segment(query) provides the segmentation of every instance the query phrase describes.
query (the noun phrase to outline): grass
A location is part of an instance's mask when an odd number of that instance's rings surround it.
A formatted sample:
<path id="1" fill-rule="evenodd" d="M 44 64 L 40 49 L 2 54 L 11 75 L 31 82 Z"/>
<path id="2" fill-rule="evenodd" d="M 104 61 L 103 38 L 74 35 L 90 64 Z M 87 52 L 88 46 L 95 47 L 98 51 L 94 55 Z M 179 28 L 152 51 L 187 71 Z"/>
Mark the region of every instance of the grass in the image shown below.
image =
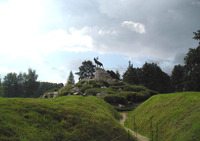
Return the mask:
<path id="1" fill-rule="evenodd" d="M 125 123 L 125 126 L 130 127 L 128 128 L 134 129 L 134 115 L 135 119 L 136 126 L 139 132 L 140 133 L 149 137 L 152 138 L 150 131 L 150 118 L 153 117 L 152 121 L 153 127 L 154 141 L 156 137 L 156 124 L 158 124 L 158 140 L 165 141 L 196 141 L 200 139 L 200 92 L 185 92 L 181 93 L 176 93 L 157 95 L 152 97 L 137 107 L 134 111 L 129 114 L 129 117 Z"/>
<path id="2" fill-rule="evenodd" d="M 90 97 L 74 96 L 62 96 L 62 97 L 51 99 L 34 99 L 12 98 L 0 98 L 0 140 L 7 141 L 41 141 L 45 140 L 52 141 L 102 141 L 108 141 L 122 134 L 125 134 L 121 140 L 127 140 L 127 133 L 123 127 L 119 124 L 119 120 L 121 117 L 117 111 L 111 106 L 107 103 L 99 98 L 91 96 Z M 116 141 L 121 139 L 119 137 Z M 132 141 L 135 139 L 131 138 Z"/>

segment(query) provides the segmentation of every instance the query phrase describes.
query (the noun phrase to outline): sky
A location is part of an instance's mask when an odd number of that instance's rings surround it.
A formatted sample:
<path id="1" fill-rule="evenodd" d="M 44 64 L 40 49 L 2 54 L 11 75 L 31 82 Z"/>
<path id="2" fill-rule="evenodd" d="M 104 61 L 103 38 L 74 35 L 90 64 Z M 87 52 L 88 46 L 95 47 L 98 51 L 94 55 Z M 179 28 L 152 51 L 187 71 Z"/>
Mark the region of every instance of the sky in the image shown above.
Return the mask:
<path id="1" fill-rule="evenodd" d="M 118 70 L 122 75 L 126 70 L 130 60 L 134 67 L 141 67 L 146 62 L 151 63 L 153 62 L 158 64 L 162 70 L 170 75 L 174 65 L 180 64 L 184 64 L 184 57 L 190 48 L 197 48 L 198 42 L 192 39 L 194 35 L 193 33 L 200 29 L 200 0 L 108 0 L 16 0 L 0 0 L 0 74 L 2 78 L 8 73 L 13 72 L 19 73 L 22 72 L 27 72 L 28 68 L 35 70 L 38 75 L 38 81 L 42 81 L 58 83 L 66 83 L 71 70 L 74 74 L 77 82 L 78 78 L 75 74 L 83 61 L 88 60 L 93 61 L 93 58 L 98 56 L 99 61 L 103 63 L 105 69 L 114 71 Z"/>

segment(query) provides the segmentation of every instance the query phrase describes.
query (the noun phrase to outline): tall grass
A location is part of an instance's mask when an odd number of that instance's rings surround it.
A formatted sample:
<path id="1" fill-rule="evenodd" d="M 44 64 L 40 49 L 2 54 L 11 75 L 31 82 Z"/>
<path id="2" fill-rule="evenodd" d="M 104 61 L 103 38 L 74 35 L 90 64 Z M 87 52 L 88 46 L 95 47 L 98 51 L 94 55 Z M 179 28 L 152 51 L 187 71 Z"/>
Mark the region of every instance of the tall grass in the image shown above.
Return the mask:
<path id="1" fill-rule="evenodd" d="M 126 126 L 132 129 L 137 129 L 133 126 L 136 125 L 137 128 L 140 133 L 152 138 L 152 136 L 150 133 L 150 120 L 152 117 L 152 126 L 153 126 L 152 130 L 154 135 L 154 140 L 156 137 L 156 124 L 158 124 L 158 140 L 165 141 L 165 140 L 170 141 L 198 141 L 200 138 L 200 92 L 186 92 L 182 93 L 177 93 L 157 95 L 152 97 L 139 106 L 132 112 L 130 113 L 129 117 L 125 123 Z M 134 123 L 134 115 L 135 117 L 135 125 Z"/>
<path id="2" fill-rule="evenodd" d="M 53 99 L 33 99 L 11 98 L 0 98 L 0 140 L 27 141 L 58 141 L 62 140 L 67 141 L 88 141 L 92 140 L 99 141 L 108 141 L 114 138 L 119 135 L 126 133 L 125 129 L 119 124 L 120 115 L 115 111 L 113 107 L 108 104 L 104 101 L 96 97 L 66 96 Z M 123 140 L 127 139 L 126 135 Z"/>

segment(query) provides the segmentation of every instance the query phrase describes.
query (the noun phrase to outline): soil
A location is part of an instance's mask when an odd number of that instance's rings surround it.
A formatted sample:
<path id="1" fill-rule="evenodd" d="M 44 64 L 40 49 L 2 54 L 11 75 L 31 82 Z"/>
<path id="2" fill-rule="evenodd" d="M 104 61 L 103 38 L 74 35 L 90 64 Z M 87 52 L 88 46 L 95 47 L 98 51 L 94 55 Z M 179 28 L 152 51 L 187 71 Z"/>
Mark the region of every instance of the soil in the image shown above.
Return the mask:
<path id="1" fill-rule="evenodd" d="M 149 139 L 147 137 L 143 136 L 138 133 L 137 133 L 132 130 L 128 128 L 124 127 L 125 129 L 131 133 L 132 133 L 132 135 L 136 137 L 138 140 L 139 141 L 149 141 Z M 124 126 L 124 123 L 128 116 L 128 113 L 120 113 L 123 118 L 120 120 L 120 124 Z"/>

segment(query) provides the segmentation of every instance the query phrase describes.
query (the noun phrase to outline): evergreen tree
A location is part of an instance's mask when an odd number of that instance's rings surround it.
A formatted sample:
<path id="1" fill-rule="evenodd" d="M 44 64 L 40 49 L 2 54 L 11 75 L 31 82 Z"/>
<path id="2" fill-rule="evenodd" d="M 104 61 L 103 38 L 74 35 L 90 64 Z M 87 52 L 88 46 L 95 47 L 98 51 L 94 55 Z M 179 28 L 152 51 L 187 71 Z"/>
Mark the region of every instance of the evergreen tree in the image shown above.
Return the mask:
<path id="1" fill-rule="evenodd" d="M 119 70 L 116 70 L 115 74 L 116 74 L 119 79 L 120 80 L 121 80 L 121 76 L 119 72 Z"/>
<path id="2" fill-rule="evenodd" d="M 67 84 L 73 84 L 71 85 L 75 84 L 74 76 L 71 70 L 68 78 L 67 81 L 66 85 Z"/>

